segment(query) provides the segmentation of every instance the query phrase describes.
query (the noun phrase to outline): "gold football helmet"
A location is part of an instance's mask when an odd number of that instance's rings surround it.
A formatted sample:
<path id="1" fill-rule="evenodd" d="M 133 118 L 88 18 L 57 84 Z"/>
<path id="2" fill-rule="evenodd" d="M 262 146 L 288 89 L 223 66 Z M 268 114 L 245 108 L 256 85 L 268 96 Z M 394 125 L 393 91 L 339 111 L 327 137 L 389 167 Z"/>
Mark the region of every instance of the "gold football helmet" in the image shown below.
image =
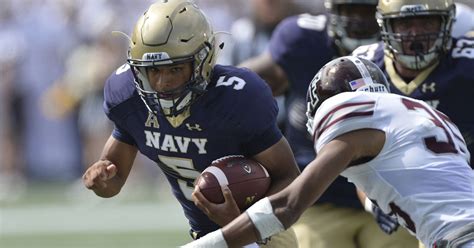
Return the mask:
<path id="1" fill-rule="evenodd" d="M 373 8 L 374 13 L 378 0 L 325 0 L 324 4 L 330 15 L 329 18 L 328 32 L 329 36 L 333 38 L 337 46 L 343 49 L 344 54 L 350 53 L 359 46 L 366 45 L 378 42 L 380 39 L 380 34 L 375 17 L 375 13 L 373 16 L 363 16 L 363 18 L 359 18 L 347 16 L 341 13 L 341 6 L 346 5 L 350 6 L 353 5 L 364 5 Z M 361 12 L 359 15 L 363 15 Z"/>
<path id="2" fill-rule="evenodd" d="M 207 18 L 201 10 L 191 0 L 162 0 L 152 4 L 149 8 L 138 20 L 131 36 L 127 60 L 134 74 L 137 89 L 142 99 L 150 111 L 168 116 L 177 116 L 190 106 L 197 97 L 205 92 L 215 63 L 215 42 L 213 30 Z M 164 65 L 169 65 L 192 62 L 193 68 L 193 76 L 177 94 L 173 92 L 174 97 L 172 99 L 160 97 L 170 92 L 158 92 L 152 89 L 147 76 L 147 67 L 154 67 Z"/>
<path id="3" fill-rule="evenodd" d="M 381 36 L 385 44 L 386 54 L 396 61 L 400 63 L 406 68 L 418 70 L 424 69 L 433 64 L 439 59 L 440 55 L 448 50 L 451 45 L 451 29 L 455 14 L 455 6 L 452 0 L 380 0 L 377 9 L 377 21 L 382 30 Z M 404 33 L 396 33 L 393 29 L 393 21 L 400 18 L 420 17 L 418 16 L 439 16 L 441 23 L 439 32 L 435 33 L 416 34 Z M 404 44 L 411 42 L 409 46 L 411 51 L 404 51 Z M 425 44 L 433 44 L 431 46 Z"/>

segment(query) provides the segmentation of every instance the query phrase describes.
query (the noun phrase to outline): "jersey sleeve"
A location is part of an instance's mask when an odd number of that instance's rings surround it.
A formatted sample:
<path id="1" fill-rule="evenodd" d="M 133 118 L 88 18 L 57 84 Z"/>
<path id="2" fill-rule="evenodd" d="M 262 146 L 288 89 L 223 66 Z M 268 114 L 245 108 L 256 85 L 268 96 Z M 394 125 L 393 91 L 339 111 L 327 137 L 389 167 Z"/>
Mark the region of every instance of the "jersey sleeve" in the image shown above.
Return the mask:
<path id="1" fill-rule="evenodd" d="M 111 118 L 113 114 L 113 109 L 133 96 L 135 89 L 133 82 L 133 76 L 128 65 L 124 64 L 111 74 L 107 79 L 105 83 L 104 90 L 104 106 L 103 104 L 104 111 L 109 118 Z"/>
<path id="2" fill-rule="evenodd" d="M 318 153 L 321 149 L 321 148 L 335 138 L 343 134 L 356 130 L 368 128 L 378 129 L 382 129 L 384 120 L 378 117 L 375 112 L 377 103 L 377 94 L 373 93 L 359 92 L 346 92 L 330 98 L 324 102 L 318 110 L 315 116 L 313 130 L 312 134 L 315 142 L 315 147 Z"/>
<path id="3" fill-rule="evenodd" d="M 126 130 L 124 120 L 128 112 L 127 101 L 132 98 L 135 91 L 133 83 L 133 76 L 130 71 L 129 66 L 125 64 L 120 67 L 113 73 L 109 77 L 106 81 L 104 88 L 104 99 L 103 108 L 106 115 L 114 124 L 114 129 L 112 132 L 113 137 L 122 142 L 132 145 L 136 144 L 133 138 Z"/>
<path id="4" fill-rule="evenodd" d="M 112 136 L 116 139 L 124 143 L 134 146 L 136 146 L 136 144 L 134 140 L 131 135 L 130 135 L 123 129 L 117 126 L 115 126 L 112 132 Z"/>

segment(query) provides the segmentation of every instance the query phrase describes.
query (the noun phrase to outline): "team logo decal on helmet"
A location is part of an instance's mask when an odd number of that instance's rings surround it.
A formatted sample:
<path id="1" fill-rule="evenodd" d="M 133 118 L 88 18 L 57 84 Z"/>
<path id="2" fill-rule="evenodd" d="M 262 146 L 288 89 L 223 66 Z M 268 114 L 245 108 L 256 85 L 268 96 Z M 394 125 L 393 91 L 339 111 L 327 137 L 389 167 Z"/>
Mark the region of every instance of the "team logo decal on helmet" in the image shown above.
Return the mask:
<path id="1" fill-rule="evenodd" d="M 346 56 L 332 60 L 322 67 L 310 83 L 307 93 L 307 108 L 306 115 L 308 119 L 307 124 L 307 130 L 311 133 L 313 129 L 314 119 L 317 110 L 326 99 L 343 92 L 359 91 L 378 92 L 389 92 L 389 84 L 382 71 L 372 62 L 366 59 L 352 56 Z"/>

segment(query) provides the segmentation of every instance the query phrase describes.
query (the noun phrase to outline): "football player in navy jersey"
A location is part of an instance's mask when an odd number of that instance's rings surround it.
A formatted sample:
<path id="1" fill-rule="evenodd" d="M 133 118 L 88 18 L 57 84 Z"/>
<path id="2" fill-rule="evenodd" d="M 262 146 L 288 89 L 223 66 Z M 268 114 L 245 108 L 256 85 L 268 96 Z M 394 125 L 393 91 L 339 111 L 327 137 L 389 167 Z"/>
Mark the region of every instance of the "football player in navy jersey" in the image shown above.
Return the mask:
<path id="1" fill-rule="evenodd" d="M 330 15 L 322 15 L 314 16 L 306 14 L 287 18 L 277 27 L 272 36 L 268 51 L 259 56 L 244 62 L 240 65 L 255 71 L 267 81 L 271 87 L 274 95 L 286 94 L 287 116 L 284 133 L 291 146 L 300 169 L 304 168 L 315 156 L 312 141 L 306 130 L 305 102 L 306 92 L 309 84 L 316 73 L 322 66 L 332 59 L 349 53 L 359 46 L 379 41 L 379 30 L 375 17 L 375 10 L 378 0 L 326 0 L 325 4 Z M 313 207 L 308 209 L 298 222 L 294 226 L 298 239 L 300 247 L 370 247 L 416 247 L 416 240 L 403 230 L 388 236 L 379 229 L 378 223 L 382 229 L 388 233 L 393 232 L 398 225 L 395 221 L 379 212 L 374 212 L 377 222 L 374 221 L 374 217 L 364 211 L 363 207 L 358 198 L 354 186 L 339 176 Z"/>
<path id="2" fill-rule="evenodd" d="M 383 42 L 361 47 L 354 51 L 354 55 L 364 57 L 372 60 L 384 71 L 390 83 L 391 92 L 426 101 L 433 107 L 448 115 L 461 131 L 471 154 L 474 154 L 474 117 L 470 106 L 474 105 L 474 75 L 472 71 L 474 67 L 474 38 L 464 37 L 452 38 L 451 32 L 455 14 L 455 5 L 452 0 L 410 0 L 388 1 L 384 0 L 379 2 L 377 10 L 377 20 L 381 27 Z M 474 166 L 471 159 L 471 167 Z"/>
<path id="3" fill-rule="evenodd" d="M 181 205 L 190 225 L 192 237 L 196 239 L 226 224 L 241 213 L 227 188 L 222 188 L 226 201 L 222 204 L 207 204 L 204 212 L 192 202 L 193 182 L 212 161 L 223 156 L 237 154 L 252 157 L 266 167 L 272 179 L 269 193 L 274 193 L 288 185 L 299 173 L 290 147 L 276 125 L 277 107 L 267 84 L 253 72 L 239 68 L 215 65 L 216 49 L 213 32 L 207 18 L 195 4 L 187 0 L 157 1 L 140 17 L 131 36 L 127 63 L 119 68 L 107 79 L 104 91 L 104 107 L 106 114 L 116 127 L 106 143 L 101 158 L 86 171 L 83 177 L 85 186 L 101 197 L 112 197 L 119 193 L 131 170 L 138 151 L 154 161 L 163 171 L 172 188 L 172 192 Z M 273 247 L 297 247 L 295 234 L 291 231 L 268 243 Z M 212 219 L 204 213 L 212 213 Z"/>

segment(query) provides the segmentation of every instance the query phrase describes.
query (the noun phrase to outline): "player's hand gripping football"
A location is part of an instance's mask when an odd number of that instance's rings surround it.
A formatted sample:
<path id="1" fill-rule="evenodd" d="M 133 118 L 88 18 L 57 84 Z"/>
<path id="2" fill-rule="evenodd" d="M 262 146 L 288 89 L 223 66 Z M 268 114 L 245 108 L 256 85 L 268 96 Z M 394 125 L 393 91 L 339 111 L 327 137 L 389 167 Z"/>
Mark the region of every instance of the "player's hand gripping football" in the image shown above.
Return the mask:
<path id="1" fill-rule="evenodd" d="M 115 176 L 117 172 L 117 167 L 111 162 L 107 160 L 99 160 L 89 167 L 83 176 L 83 183 L 87 188 L 95 191 L 99 191 L 106 190 L 108 186 L 109 180 Z"/>
<path id="2" fill-rule="evenodd" d="M 199 187 L 195 187 L 194 191 L 192 194 L 193 200 L 196 206 L 204 212 L 211 220 L 217 224 L 222 227 L 229 223 L 234 219 L 240 215 L 240 211 L 234 199 L 230 190 L 227 186 L 222 186 L 221 188 L 224 198 L 224 203 L 218 204 L 213 203 L 207 200 L 201 192 L 199 191 Z"/>

